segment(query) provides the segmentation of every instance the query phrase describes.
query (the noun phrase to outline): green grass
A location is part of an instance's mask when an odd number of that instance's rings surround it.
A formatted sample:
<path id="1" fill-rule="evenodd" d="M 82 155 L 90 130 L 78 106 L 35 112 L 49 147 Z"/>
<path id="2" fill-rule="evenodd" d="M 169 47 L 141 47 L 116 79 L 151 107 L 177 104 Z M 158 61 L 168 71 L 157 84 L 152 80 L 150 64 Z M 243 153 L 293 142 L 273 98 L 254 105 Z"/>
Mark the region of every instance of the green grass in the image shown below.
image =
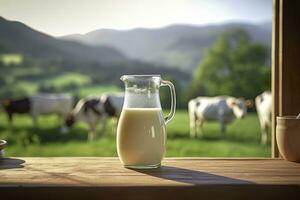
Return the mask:
<path id="1" fill-rule="evenodd" d="M 96 86 L 98 85 L 92 85 L 94 86 L 89 86 L 81 87 L 80 89 L 72 91 L 81 97 L 85 97 L 91 95 L 97 95 L 109 92 L 115 93 L 113 92 L 121 92 L 121 89 L 118 87 L 114 85 L 102 85 Z"/>
<path id="2" fill-rule="evenodd" d="M 91 83 L 91 80 L 89 76 L 80 74 L 78 73 L 66 73 L 64 74 L 63 74 L 47 80 L 45 81 L 44 82 L 45 85 L 50 85 L 54 87 L 55 88 L 63 88 L 70 85 L 78 86 L 82 86 L 87 85 Z"/>
<path id="3" fill-rule="evenodd" d="M 100 135 L 98 139 L 92 142 L 87 142 L 87 126 L 84 124 L 77 124 L 68 135 L 63 135 L 59 133 L 59 119 L 55 116 L 43 116 L 39 118 L 39 128 L 36 129 L 31 127 L 31 119 L 25 115 L 18 115 L 15 119 L 14 127 L 11 131 L 7 127 L 7 121 L 5 116 L 2 112 L 0 115 L 0 138 L 8 141 L 6 152 L 7 156 L 117 156 L 115 140 L 115 133 L 111 132 L 113 124 L 111 121 L 107 128 L 108 132 L 106 134 Z M 186 111 L 177 111 L 175 118 L 167 126 L 168 137 L 167 144 L 167 152 L 166 156 L 231 156 L 271 156 L 271 150 L 270 145 L 264 146 L 260 145 L 260 136 L 258 119 L 255 114 L 250 114 L 245 118 L 241 120 L 237 120 L 228 126 L 227 133 L 225 139 L 219 139 L 219 127 L 217 123 L 205 123 L 203 129 L 205 133 L 203 138 L 194 139 L 189 137 L 188 115 Z"/>
<path id="4" fill-rule="evenodd" d="M 14 86 L 16 90 L 23 91 L 23 93 L 30 95 L 31 95 L 37 92 L 38 88 L 38 85 L 32 82 L 26 81 L 19 81 L 15 83 Z"/>
<path id="5" fill-rule="evenodd" d="M 14 64 L 19 64 L 23 62 L 23 55 L 19 54 L 1 54 L 0 57 L 0 61 L 4 63 L 5 65 Z"/>

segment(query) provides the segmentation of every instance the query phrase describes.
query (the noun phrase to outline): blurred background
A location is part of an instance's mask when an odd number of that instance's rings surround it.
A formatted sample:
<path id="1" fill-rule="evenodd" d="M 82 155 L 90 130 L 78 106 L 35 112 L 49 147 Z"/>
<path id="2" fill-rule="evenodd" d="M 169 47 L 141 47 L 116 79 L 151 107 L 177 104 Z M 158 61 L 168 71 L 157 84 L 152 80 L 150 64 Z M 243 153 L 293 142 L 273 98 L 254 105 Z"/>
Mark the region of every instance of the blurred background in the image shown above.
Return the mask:
<path id="1" fill-rule="evenodd" d="M 256 96 L 271 89 L 271 62 L 272 0 L 209 0 L 155 0 L 151 1 L 137 0 L 91 0 L 87 1 L 55 0 L 48 1 L 30 0 L 0 0 L 0 97 L 1 101 L 22 99 L 40 93 L 70 94 L 77 101 L 90 95 L 99 96 L 105 93 L 113 94 L 123 91 L 123 84 L 119 79 L 122 74 L 161 74 L 163 78 L 173 82 L 177 92 L 177 114 L 168 127 L 167 156 L 271 156 L 270 139 L 265 146 L 261 144 L 261 129 L 255 107 L 249 109 L 246 118 L 235 120 L 227 126 L 226 137 L 220 138 L 220 124 L 216 122 L 206 122 L 203 127 L 205 133 L 202 138 L 191 138 L 189 133 L 188 100 L 198 96 L 208 96 L 227 95 L 254 100 Z M 5 108 L 0 109 L 0 138 L 8 141 L 6 152 L 7 156 L 117 156 L 115 140 L 115 120 L 109 120 L 105 133 L 100 131 L 101 122 L 98 127 L 97 138 L 93 141 L 87 141 L 88 125 L 84 123 L 78 123 L 66 134 L 61 134 L 61 119 L 55 114 L 38 116 L 38 126 L 33 126 L 30 114 L 15 114 L 12 126 L 9 125 Z M 163 108 L 169 108 L 169 90 L 161 90 L 161 99 Z"/>

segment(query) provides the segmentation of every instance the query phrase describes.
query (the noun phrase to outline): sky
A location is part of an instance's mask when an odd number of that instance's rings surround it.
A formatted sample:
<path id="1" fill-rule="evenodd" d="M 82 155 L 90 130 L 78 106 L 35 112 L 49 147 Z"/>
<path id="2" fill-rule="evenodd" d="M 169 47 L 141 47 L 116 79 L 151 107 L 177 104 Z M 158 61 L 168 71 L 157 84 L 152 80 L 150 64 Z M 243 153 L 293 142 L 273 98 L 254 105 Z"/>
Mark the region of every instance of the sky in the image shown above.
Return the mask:
<path id="1" fill-rule="evenodd" d="M 118 29 L 122 30 L 140 27 L 149 28 L 154 28 L 166 26 L 172 24 L 189 24 L 202 25 L 214 23 L 221 23 L 234 21 L 256 23 L 271 21 L 272 17 L 272 0 L 0 0 L 0 16 L 10 20 L 20 21 L 35 29 L 54 36 L 59 36 L 77 33 L 83 34 L 98 29 L 105 28 Z"/>

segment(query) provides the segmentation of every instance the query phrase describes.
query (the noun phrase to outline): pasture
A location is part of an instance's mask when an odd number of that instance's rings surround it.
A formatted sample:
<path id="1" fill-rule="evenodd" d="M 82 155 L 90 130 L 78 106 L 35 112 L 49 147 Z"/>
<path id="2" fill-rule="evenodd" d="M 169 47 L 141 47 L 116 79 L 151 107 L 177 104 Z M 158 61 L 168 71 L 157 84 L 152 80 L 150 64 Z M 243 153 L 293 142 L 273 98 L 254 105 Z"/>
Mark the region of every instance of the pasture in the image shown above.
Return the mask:
<path id="1" fill-rule="evenodd" d="M 98 138 L 94 141 L 90 142 L 87 141 L 87 126 L 84 124 L 77 124 L 72 129 L 69 134 L 61 134 L 59 131 L 59 120 L 55 115 L 39 117 L 39 128 L 33 128 L 31 118 L 26 115 L 15 115 L 14 124 L 14 128 L 9 130 L 5 114 L 1 111 L 0 116 L 0 138 L 8 141 L 6 152 L 6 156 L 117 156 L 115 140 L 115 133 L 113 130 L 113 122 L 110 121 L 106 134 L 98 134 Z M 206 133 L 202 139 L 194 139 L 189 137 L 189 123 L 187 111 L 183 110 L 179 110 L 172 121 L 167 126 L 168 135 L 166 156 L 170 157 L 177 156 L 238 156 L 271 156 L 270 142 L 265 146 L 260 145 L 260 134 L 258 118 L 255 113 L 251 113 L 245 118 L 234 122 L 227 127 L 226 139 L 219 139 L 219 123 L 205 123 L 203 129 Z"/>

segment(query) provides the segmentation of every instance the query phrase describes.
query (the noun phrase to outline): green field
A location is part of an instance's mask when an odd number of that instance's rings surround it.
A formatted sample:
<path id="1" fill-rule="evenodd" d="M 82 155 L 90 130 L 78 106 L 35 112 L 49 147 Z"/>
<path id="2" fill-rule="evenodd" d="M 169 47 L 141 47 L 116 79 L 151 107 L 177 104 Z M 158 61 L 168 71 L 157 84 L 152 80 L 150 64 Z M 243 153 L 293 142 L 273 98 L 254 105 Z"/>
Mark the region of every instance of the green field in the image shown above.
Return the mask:
<path id="1" fill-rule="evenodd" d="M 112 93 L 121 92 L 121 89 L 119 87 L 112 85 L 107 85 L 103 86 L 103 85 L 101 86 L 89 86 L 81 87 L 80 89 L 71 91 L 72 92 L 80 96 L 81 97 L 85 97 L 91 95 L 91 96 L 96 95 L 102 94 L 105 93 Z"/>
<path id="2" fill-rule="evenodd" d="M 117 156 L 115 140 L 115 135 L 112 131 L 113 122 L 110 123 L 105 134 L 99 134 L 98 139 L 92 142 L 87 142 L 87 126 L 84 124 L 78 124 L 74 126 L 70 133 L 65 135 L 59 133 L 59 119 L 55 116 L 43 116 L 39 118 L 39 128 L 32 128 L 31 118 L 25 115 L 16 115 L 13 129 L 8 129 L 6 117 L 3 112 L 0 115 L 0 138 L 8 141 L 6 152 L 6 156 Z M 260 136 L 258 119 L 255 114 L 250 114 L 245 118 L 241 120 L 237 120 L 228 126 L 226 138 L 221 140 L 218 133 L 219 127 L 217 123 L 208 123 L 204 125 L 205 136 L 201 139 L 194 139 L 189 137 L 188 120 L 188 116 L 186 111 L 182 110 L 177 112 L 175 117 L 171 123 L 167 126 L 168 135 L 167 146 L 167 156 L 260 156 L 271 156 L 271 150 L 270 145 L 266 146 L 260 145 Z"/>
<path id="3" fill-rule="evenodd" d="M 3 62 L 5 64 L 18 64 L 22 63 L 23 59 L 23 56 L 20 54 L 1 54 L 0 57 L 0 62 Z"/>

